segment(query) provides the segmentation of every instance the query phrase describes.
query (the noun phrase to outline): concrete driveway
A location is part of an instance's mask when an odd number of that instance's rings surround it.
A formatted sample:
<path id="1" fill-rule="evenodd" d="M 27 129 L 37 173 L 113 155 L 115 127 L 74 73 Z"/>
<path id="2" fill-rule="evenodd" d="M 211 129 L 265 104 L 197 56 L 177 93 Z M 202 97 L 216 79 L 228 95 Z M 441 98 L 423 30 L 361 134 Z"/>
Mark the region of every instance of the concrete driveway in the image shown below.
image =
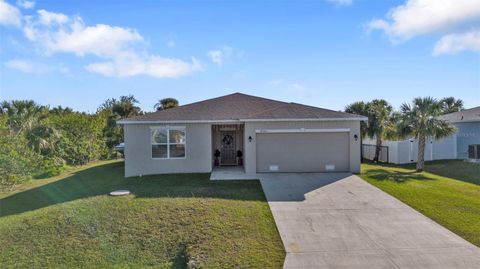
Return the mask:
<path id="1" fill-rule="evenodd" d="M 354 175 L 348 174 L 260 174 L 261 182 L 287 253 L 284 268 L 480 268 L 480 249 L 429 219 L 403 203 Z"/>

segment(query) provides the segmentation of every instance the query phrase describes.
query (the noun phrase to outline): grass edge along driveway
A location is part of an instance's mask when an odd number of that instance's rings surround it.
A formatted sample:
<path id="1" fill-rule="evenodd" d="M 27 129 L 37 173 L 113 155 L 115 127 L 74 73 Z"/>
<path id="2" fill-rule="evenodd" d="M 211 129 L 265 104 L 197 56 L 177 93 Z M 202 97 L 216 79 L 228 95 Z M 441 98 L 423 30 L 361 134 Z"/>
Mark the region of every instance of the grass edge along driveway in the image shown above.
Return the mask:
<path id="1" fill-rule="evenodd" d="M 417 173 L 409 166 L 386 165 L 366 163 L 362 165 L 362 171 L 360 175 L 366 181 L 402 201 L 431 219 L 455 233 L 475 245 L 480 246 L 480 186 L 472 183 L 465 182 L 451 178 L 427 172 Z M 451 173 L 457 169 L 458 161 L 451 161 L 451 167 L 447 170 Z M 448 162 L 443 162 L 442 165 L 448 165 Z M 470 177 L 464 181 L 471 181 Z M 427 170 L 429 170 L 427 162 Z"/>

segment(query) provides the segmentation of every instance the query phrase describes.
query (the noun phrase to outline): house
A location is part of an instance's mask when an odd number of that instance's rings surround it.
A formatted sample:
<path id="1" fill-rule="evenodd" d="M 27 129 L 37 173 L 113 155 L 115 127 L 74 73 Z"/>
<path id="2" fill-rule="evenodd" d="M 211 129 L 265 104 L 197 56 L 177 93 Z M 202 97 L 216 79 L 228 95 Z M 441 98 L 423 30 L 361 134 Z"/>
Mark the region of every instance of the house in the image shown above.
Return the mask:
<path id="1" fill-rule="evenodd" d="M 239 166 L 247 173 L 251 174 L 267 172 L 360 172 L 360 121 L 367 119 L 361 116 L 310 106 L 267 99 L 239 93 L 224 96 L 121 120 L 117 123 L 124 126 L 125 148 L 125 177 L 154 174 L 175 173 L 210 173 L 216 164 L 214 153 L 218 150 L 220 154 L 217 164 L 221 166 Z M 242 164 L 237 159 L 237 151 L 242 153 Z"/>
<path id="2" fill-rule="evenodd" d="M 464 110 L 457 112 L 444 115 L 442 119 L 453 124 L 457 128 L 457 132 L 454 136 L 456 141 L 456 158 L 461 159 L 468 159 L 468 145 L 480 144 L 480 106 L 473 108 Z"/>
<path id="3" fill-rule="evenodd" d="M 458 112 L 447 114 L 440 118 L 454 125 L 457 130 L 455 134 L 451 136 L 436 140 L 431 138 L 426 140 L 425 157 L 425 161 L 448 159 L 467 159 L 469 145 L 480 144 L 480 106 L 475 108 L 463 110 Z M 412 139 L 397 141 L 391 141 L 387 140 L 382 142 L 380 161 L 401 164 L 416 162 L 418 155 L 418 140 Z M 367 138 L 362 141 L 363 156 L 368 159 L 373 159 L 375 148 L 375 140 Z"/>

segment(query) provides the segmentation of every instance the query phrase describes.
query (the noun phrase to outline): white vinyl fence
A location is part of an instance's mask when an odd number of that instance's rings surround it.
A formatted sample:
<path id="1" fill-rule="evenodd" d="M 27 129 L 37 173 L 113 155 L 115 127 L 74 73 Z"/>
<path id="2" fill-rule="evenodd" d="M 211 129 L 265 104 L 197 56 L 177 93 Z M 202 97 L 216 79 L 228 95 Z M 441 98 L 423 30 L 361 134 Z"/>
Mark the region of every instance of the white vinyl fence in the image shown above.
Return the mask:
<path id="1" fill-rule="evenodd" d="M 418 151 L 418 140 L 414 139 L 408 139 L 410 140 L 396 141 L 383 141 L 382 146 L 389 148 L 386 150 L 382 148 L 382 152 L 388 152 L 388 156 L 381 156 L 380 161 L 384 161 L 396 164 L 412 163 L 417 161 Z M 453 159 L 457 158 L 456 154 L 457 150 L 456 139 L 455 135 L 449 137 L 437 140 L 427 138 L 425 152 L 425 160 L 428 161 L 432 160 Z M 366 146 L 364 145 L 375 145 L 375 139 L 364 138 L 362 142 L 364 151 L 363 152 L 363 157 L 367 159 L 373 159 L 376 147 Z"/>

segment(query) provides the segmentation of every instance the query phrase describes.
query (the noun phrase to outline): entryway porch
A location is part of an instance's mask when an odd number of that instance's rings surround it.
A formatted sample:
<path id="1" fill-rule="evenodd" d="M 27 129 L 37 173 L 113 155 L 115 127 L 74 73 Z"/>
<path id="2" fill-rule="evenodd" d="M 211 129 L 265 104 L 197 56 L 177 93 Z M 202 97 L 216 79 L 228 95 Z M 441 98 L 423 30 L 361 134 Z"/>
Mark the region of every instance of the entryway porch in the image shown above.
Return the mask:
<path id="1" fill-rule="evenodd" d="M 231 166 L 235 167 L 239 167 L 243 170 L 244 137 L 244 124 L 216 124 L 212 126 L 212 168 L 219 167 Z"/>
<path id="2" fill-rule="evenodd" d="M 259 179 L 258 175 L 256 174 L 248 174 L 244 172 L 243 166 L 217 166 L 212 169 L 212 174 L 211 172 L 210 180 L 255 180 Z"/>

